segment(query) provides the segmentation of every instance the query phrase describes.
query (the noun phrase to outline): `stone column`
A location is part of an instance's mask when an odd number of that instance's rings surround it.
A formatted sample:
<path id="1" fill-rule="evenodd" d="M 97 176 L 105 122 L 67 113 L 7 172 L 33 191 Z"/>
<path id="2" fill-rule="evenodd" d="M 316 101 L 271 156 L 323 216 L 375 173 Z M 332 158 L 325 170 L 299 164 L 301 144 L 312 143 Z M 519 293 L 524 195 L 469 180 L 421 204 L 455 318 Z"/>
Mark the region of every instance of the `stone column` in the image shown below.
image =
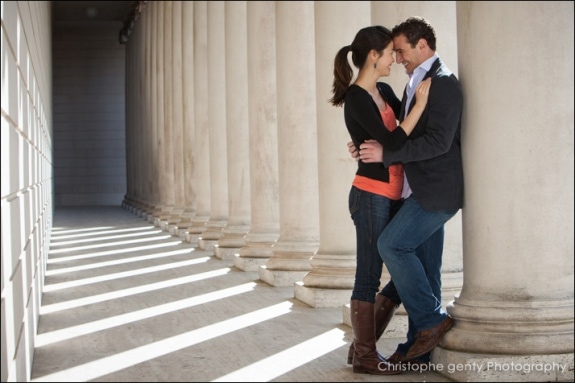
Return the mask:
<path id="1" fill-rule="evenodd" d="M 195 151 L 194 94 L 194 3 L 185 1 L 180 3 L 182 4 L 182 59 L 183 63 L 182 67 L 183 129 L 183 169 L 184 191 L 185 209 L 181 216 L 182 218 L 176 225 L 175 234 L 179 237 L 185 239 L 188 227 L 193 225 L 193 219 L 196 213 L 196 184 L 194 166 L 196 160 L 194 155 Z"/>
<path id="2" fill-rule="evenodd" d="M 348 195 L 357 165 L 348 153 L 346 144 L 350 139 L 344 120 L 343 108 L 337 108 L 329 104 L 333 79 L 333 64 L 336 53 L 342 47 L 351 43 L 358 30 L 370 24 L 370 2 L 315 2 L 316 57 L 319 66 L 316 71 L 317 93 L 316 98 L 318 122 L 319 226 L 319 248 L 311 263 L 312 268 L 295 287 L 295 298 L 313 307 L 337 307 L 349 302 L 354 282 L 356 259 L 356 243 L 355 228 L 348 209 Z M 334 24 L 333 20 L 347 20 L 342 24 Z"/>
<path id="3" fill-rule="evenodd" d="M 151 82 L 150 93 L 151 96 L 149 108 L 150 112 L 148 123 L 150 132 L 148 146 L 150 154 L 148 158 L 149 164 L 150 174 L 148 178 L 148 185 L 150 192 L 150 200 L 146 212 L 146 221 L 153 222 L 155 213 L 158 206 L 160 206 L 160 191 L 158 162 L 159 152 L 157 143 L 158 135 L 158 73 L 157 75 L 158 62 L 157 58 L 160 44 L 158 37 L 159 23 L 159 14 L 158 9 L 161 5 L 157 2 L 150 2 L 150 16 L 151 20 L 149 37 L 151 41 L 150 64 L 150 70 L 149 77 Z"/>
<path id="4" fill-rule="evenodd" d="M 209 152 L 208 105 L 208 50 L 207 43 L 208 39 L 207 30 L 207 1 L 193 1 L 194 33 L 193 32 L 194 43 L 194 131 L 193 161 L 195 188 L 196 211 L 192 225 L 187 228 L 186 242 L 197 243 L 199 237 L 206 228 L 205 224 L 210 219 L 210 175 Z"/>
<path id="5" fill-rule="evenodd" d="M 182 220 L 182 215 L 185 209 L 184 172 L 184 146 L 183 123 L 183 106 L 182 67 L 182 1 L 172 1 L 172 17 L 171 21 L 172 29 L 172 67 L 173 71 L 172 76 L 172 119 L 173 141 L 173 155 L 174 189 L 174 208 L 171 216 L 167 222 L 167 228 L 171 235 L 177 235 L 176 230 L 176 224 Z"/>
<path id="6" fill-rule="evenodd" d="M 125 107 L 125 132 L 126 154 L 126 183 L 127 189 L 122 202 L 122 207 L 129 211 L 134 212 L 133 202 L 137 199 L 138 190 L 136 181 L 137 177 L 135 165 L 137 162 L 135 158 L 137 154 L 137 137 L 134 133 L 140 130 L 138 127 L 138 116 L 137 111 L 141 110 L 140 102 L 141 100 L 139 89 L 141 82 L 137 81 L 139 75 L 141 59 L 140 45 L 141 37 L 141 24 L 135 26 L 130 39 L 125 46 L 125 82 L 126 86 Z"/>
<path id="7" fill-rule="evenodd" d="M 141 215 L 146 197 L 145 188 L 145 164 L 144 160 L 146 155 L 145 144 L 147 133 L 147 119 L 145 111 L 147 107 L 149 81 L 146 73 L 149 42 L 147 39 L 147 32 L 149 28 L 147 21 L 147 15 L 150 11 L 142 4 L 139 27 L 137 33 L 138 39 L 138 54 L 139 66 L 137 76 L 134 80 L 139 83 L 137 97 L 138 101 L 135 109 L 133 113 L 137 114 L 137 122 L 131 135 L 131 140 L 134 147 L 134 152 L 132 156 L 132 163 L 130 166 L 134 175 L 133 179 L 135 191 L 135 198 L 133 202 L 133 212 L 139 216 Z"/>
<path id="8" fill-rule="evenodd" d="M 318 183 L 317 152 L 317 124 L 315 76 L 314 2 L 283 2 L 276 2 L 277 73 L 281 74 L 277 77 L 278 95 L 279 200 L 280 216 L 280 236 L 272 248 L 273 255 L 259 270 L 260 279 L 272 286 L 291 286 L 295 281 L 300 281 L 311 268 L 310 261 L 317 250 L 319 242 Z"/>
<path id="9" fill-rule="evenodd" d="M 222 228 L 226 225 L 228 217 L 227 143 L 226 132 L 226 82 L 225 69 L 226 65 L 225 24 L 225 3 L 220 1 L 210 1 L 207 8 L 208 18 L 208 108 L 209 136 L 210 191 L 211 200 L 210 218 L 206 225 L 206 229 L 199 238 L 199 248 L 203 250 L 212 250 L 222 234 Z"/>
<path id="10" fill-rule="evenodd" d="M 234 259 L 234 265 L 244 271 L 255 271 L 273 255 L 271 247 L 276 241 L 279 235 L 278 167 L 277 142 L 277 109 L 275 21 L 275 2 L 247 2 L 248 57 L 251 59 L 248 68 L 248 103 L 249 117 L 251 212 L 251 227 L 245 238 L 246 245 L 240 249 L 239 256 Z"/>
<path id="11" fill-rule="evenodd" d="M 573 3 L 561 2 L 542 3 L 527 2 L 518 7 L 513 3 L 457 2 L 460 74 L 465 97 L 463 118 L 462 147 L 465 176 L 465 206 L 463 212 L 464 283 L 460 294 L 448 308 L 456 323 L 433 353 L 432 363 L 444 365 L 471 366 L 475 368 L 442 373 L 457 381 L 573 381 L 574 324 L 573 239 Z M 562 31 L 560 35 L 541 32 L 550 30 L 549 20 Z M 547 57 L 548 51 L 556 53 L 551 66 Z M 481 60 L 495 53 L 498 60 Z"/>
<path id="12" fill-rule="evenodd" d="M 147 3 L 144 9 L 142 21 L 145 31 L 145 43 L 144 84 L 144 97 L 142 111 L 143 117 L 142 133 L 140 137 L 142 147 L 138 161 L 140 162 L 142 182 L 142 196 L 139 206 L 140 212 L 138 214 L 146 220 L 150 211 L 154 198 L 152 186 L 152 178 L 154 153 L 152 149 L 153 134 L 153 116 L 152 99 L 154 95 L 153 88 L 153 74 L 152 70 L 153 52 L 153 48 L 156 40 L 152 37 L 154 33 L 154 3 Z"/>
<path id="13" fill-rule="evenodd" d="M 158 218 L 158 226 L 164 230 L 168 230 L 168 225 L 174 213 L 175 201 L 174 153 L 173 103 L 174 96 L 173 91 L 173 49 L 172 26 L 172 7 L 173 1 L 162 1 L 163 9 L 163 72 L 163 113 L 163 123 L 161 126 L 163 133 L 163 141 L 161 142 L 164 159 L 162 170 L 162 188 L 164 192 L 164 205 L 161 213 Z"/>
<path id="14" fill-rule="evenodd" d="M 164 36 L 165 25 L 164 12 L 165 6 L 163 2 L 158 2 L 155 8 L 156 20 L 156 52 L 155 57 L 156 65 L 155 72 L 156 90 L 157 94 L 154 106 L 156 110 L 156 118 L 155 122 L 156 126 L 156 140 L 155 145 L 157 152 L 154 163 L 156 170 L 156 176 L 153 180 L 157 189 L 158 200 L 151 217 L 147 217 L 149 221 L 153 222 L 155 226 L 160 226 L 160 218 L 165 214 L 165 210 L 168 206 L 168 189 L 166 185 L 167 180 L 166 169 L 166 159 L 165 148 L 166 144 L 165 123 L 165 115 L 164 88 L 165 82 L 164 47 L 165 43 Z"/>
<path id="15" fill-rule="evenodd" d="M 229 1 L 225 3 L 225 8 L 226 86 L 227 154 L 228 184 L 228 204 L 229 218 L 227 224 L 222 230 L 222 235 L 214 249 L 215 256 L 222 259 L 230 258 L 239 252 L 240 248 L 246 245 L 244 238 L 250 227 L 250 191 L 249 146 L 248 101 L 248 67 L 247 44 L 247 1 Z"/>

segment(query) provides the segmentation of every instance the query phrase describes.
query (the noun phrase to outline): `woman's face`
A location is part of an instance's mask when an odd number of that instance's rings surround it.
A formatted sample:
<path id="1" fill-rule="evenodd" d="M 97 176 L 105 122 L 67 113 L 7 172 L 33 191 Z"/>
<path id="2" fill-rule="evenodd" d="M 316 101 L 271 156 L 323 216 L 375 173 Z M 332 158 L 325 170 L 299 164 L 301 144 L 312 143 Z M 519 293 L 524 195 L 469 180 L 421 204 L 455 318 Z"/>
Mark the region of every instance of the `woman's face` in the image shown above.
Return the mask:
<path id="1" fill-rule="evenodd" d="M 382 53 L 377 62 L 377 68 L 379 69 L 381 76 L 389 76 L 391 72 L 391 66 L 395 61 L 394 57 L 393 42 L 390 42 L 384 49 Z"/>

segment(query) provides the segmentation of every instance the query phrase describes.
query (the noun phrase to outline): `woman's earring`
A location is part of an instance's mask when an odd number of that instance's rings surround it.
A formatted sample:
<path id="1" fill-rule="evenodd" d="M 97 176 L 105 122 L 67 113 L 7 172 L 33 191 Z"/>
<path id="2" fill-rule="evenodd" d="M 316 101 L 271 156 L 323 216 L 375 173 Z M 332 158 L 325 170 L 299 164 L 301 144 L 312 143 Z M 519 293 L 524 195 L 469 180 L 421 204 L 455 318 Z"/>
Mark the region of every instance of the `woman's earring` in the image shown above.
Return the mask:
<path id="1" fill-rule="evenodd" d="M 375 69 L 377 65 L 376 62 L 374 62 L 373 67 Z"/>

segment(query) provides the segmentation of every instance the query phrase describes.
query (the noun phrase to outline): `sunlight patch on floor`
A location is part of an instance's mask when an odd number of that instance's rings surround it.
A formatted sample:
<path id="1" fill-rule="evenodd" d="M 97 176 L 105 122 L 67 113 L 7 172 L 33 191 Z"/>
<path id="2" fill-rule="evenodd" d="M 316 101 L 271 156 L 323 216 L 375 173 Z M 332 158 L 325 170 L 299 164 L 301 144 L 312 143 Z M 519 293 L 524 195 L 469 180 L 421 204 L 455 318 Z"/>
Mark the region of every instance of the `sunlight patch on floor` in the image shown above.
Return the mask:
<path id="1" fill-rule="evenodd" d="M 46 284 L 43 290 L 44 293 L 68 288 L 77 287 L 90 284 L 127 277 L 152 273 L 158 271 L 162 271 L 207 262 L 211 257 L 203 257 L 194 259 L 164 264 L 133 270 L 107 274 L 93 277 L 58 283 Z M 93 267 L 89 267 L 95 264 L 86 265 L 80 269 L 84 270 L 106 266 L 128 263 L 166 257 L 191 253 L 194 249 L 182 249 L 174 251 L 162 253 L 158 253 L 149 255 L 119 260 L 98 263 Z M 62 273 L 53 273 L 56 274 L 61 274 L 68 270 L 68 272 L 79 270 L 74 268 L 64 268 Z M 48 276 L 53 275 L 47 272 Z"/>
<path id="2" fill-rule="evenodd" d="M 287 301 L 269 307 L 258 310 L 175 336 L 143 346 L 76 366 L 68 369 L 43 376 L 32 380 L 32 382 L 62 382 L 77 381 L 80 375 L 83 381 L 89 381 L 121 370 L 186 348 L 211 339 L 220 336 L 260 323 L 282 315 L 288 314 L 293 304 Z"/>
<path id="3" fill-rule="evenodd" d="M 153 283 L 141 286 L 133 287 L 125 289 L 72 300 L 44 306 L 40 307 L 40 315 L 44 315 L 49 313 L 96 303 L 112 300 L 143 293 L 149 292 L 163 288 L 167 288 L 175 286 L 203 280 L 227 274 L 231 268 L 220 269 L 193 275 L 186 276 Z M 195 260 L 190 260 L 188 264 L 193 264 Z M 163 267 L 164 265 L 157 267 Z"/>
<path id="4" fill-rule="evenodd" d="M 157 230 L 143 232 L 140 230 L 137 232 L 126 234 L 125 231 L 126 230 L 109 232 L 116 235 L 101 236 L 94 238 L 86 238 L 63 241 L 59 238 L 57 239 L 51 238 L 50 249 L 61 246 L 67 246 L 75 244 L 79 244 L 83 243 L 115 240 L 135 237 L 139 237 L 162 233 L 162 230 L 159 229 Z M 105 232 L 99 232 L 97 233 L 93 233 L 90 235 L 101 235 Z"/>
<path id="5" fill-rule="evenodd" d="M 214 380 L 211 382 L 266 382 L 274 379 L 313 360 L 333 351 L 347 343 L 344 339 L 345 332 L 339 329 L 333 329 L 329 331 L 269 357 Z"/>
<path id="6" fill-rule="evenodd" d="M 154 317 L 195 306 L 201 304 L 207 303 L 252 291 L 257 284 L 253 282 L 224 289 L 181 300 L 147 308 L 79 325 L 71 326 L 54 331 L 38 335 L 36 339 L 36 348 L 40 347 L 74 338 L 134 322 Z"/>
<path id="7" fill-rule="evenodd" d="M 46 270 L 46 276 L 50 276 L 86 270 L 95 269 L 107 266 L 124 264 L 138 262 L 155 258 L 161 258 L 160 254 L 167 254 L 163 256 L 171 256 L 173 252 L 169 252 L 165 253 L 157 253 L 139 256 L 113 260 L 70 267 L 65 267 L 54 269 Z M 127 253 L 141 251 L 145 251 L 165 247 L 171 247 L 175 244 L 166 244 L 161 246 L 147 246 L 144 248 L 140 247 L 138 248 L 124 249 L 129 251 L 120 250 L 116 251 L 113 251 L 105 255 L 115 255 L 123 253 Z M 75 261 L 87 258 L 92 258 L 96 255 L 93 253 L 82 256 L 67 257 L 67 261 Z M 188 252 L 191 253 L 194 249 L 185 249 L 183 250 L 175 250 L 181 254 Z M 105 254 L 101 254 L 98 256 L 102 256 Z"/>
<path id="8" fill-rule="evenodd" d="M 139 244 L 143 242 L 149 242 L 163 240 L 173 238 L 173 236 L 169 234 L 167 235 L 158 236 L 154 236 L 151 238 L 130 240 L 124 241 L 114 242 L 110 242 L 103 244 L 98 244 L 82 246 L 74 247 L 69 247 L 62 249 L 51 249 L 49 252 L 50 255 L 55 254 L 67 253 L 71 252 L 89 250 L 108 247 L 113 247 L 125 245 L 135 244 Z M 176 242 L 172 242 L 175 244 L 182 244 L 181 240 Z M 97 239 L 93 239 L 92 241 L 97 241 Z M 58 260 L 62 258 L 57 258 Z M 52 264 L 54 261 L 52 259 Z"/>

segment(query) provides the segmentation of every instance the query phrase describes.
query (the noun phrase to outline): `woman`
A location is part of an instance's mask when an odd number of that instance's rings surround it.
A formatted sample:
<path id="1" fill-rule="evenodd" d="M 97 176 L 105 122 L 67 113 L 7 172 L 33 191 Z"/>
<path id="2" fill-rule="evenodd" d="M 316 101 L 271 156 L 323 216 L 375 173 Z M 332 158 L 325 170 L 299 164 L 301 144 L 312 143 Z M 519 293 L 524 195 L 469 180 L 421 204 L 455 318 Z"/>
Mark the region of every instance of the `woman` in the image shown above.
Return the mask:
<path id="1" fill-rule="evenodd" d="M 356 228 L 357 261 L 355 279 L 351 299 L 351 319 L 354 335 L 347 362 L 352 363 L 354 372 L 384 375 L 401 373 L 400 369 L 381 358 L 376 349 L 376 342 L 389 322 L 398 304 L 378 292 L 383 264 L 377 248 L 377 238 L 390 220 L 393 204 L 400 199 L 403 182 L 403 166 L 398 164 L 386 168 L 380 163 L 363 163 L 359 158 L 358 167 L 349 195 L 349 209 Z M 351 45 L 341 48 L 335 57 L 334 66 L 333 96 L 329 101 L 335 106 L 344 106 L 345 122 L 353 143 L 357 149 L 365 140 L 376 139 L 386 150 L 394 150 L 404 143 L 426 107 L 430 81 L 424 81 L 417 87 L 415 104 L 407 117 L 397 126 L 396 117 L 400 112 L 401 103 L 389 85 L 378 81 L 381 76 L 389 76 L 394 59 L 391 31 L 382 26 L 371 26 L 362 29 L 357 33 Z M 353 71 L 348 61 L 348 54 L 351 50 L 353 63 L 359 70 L 356 80 L 352 83 Z"/>

